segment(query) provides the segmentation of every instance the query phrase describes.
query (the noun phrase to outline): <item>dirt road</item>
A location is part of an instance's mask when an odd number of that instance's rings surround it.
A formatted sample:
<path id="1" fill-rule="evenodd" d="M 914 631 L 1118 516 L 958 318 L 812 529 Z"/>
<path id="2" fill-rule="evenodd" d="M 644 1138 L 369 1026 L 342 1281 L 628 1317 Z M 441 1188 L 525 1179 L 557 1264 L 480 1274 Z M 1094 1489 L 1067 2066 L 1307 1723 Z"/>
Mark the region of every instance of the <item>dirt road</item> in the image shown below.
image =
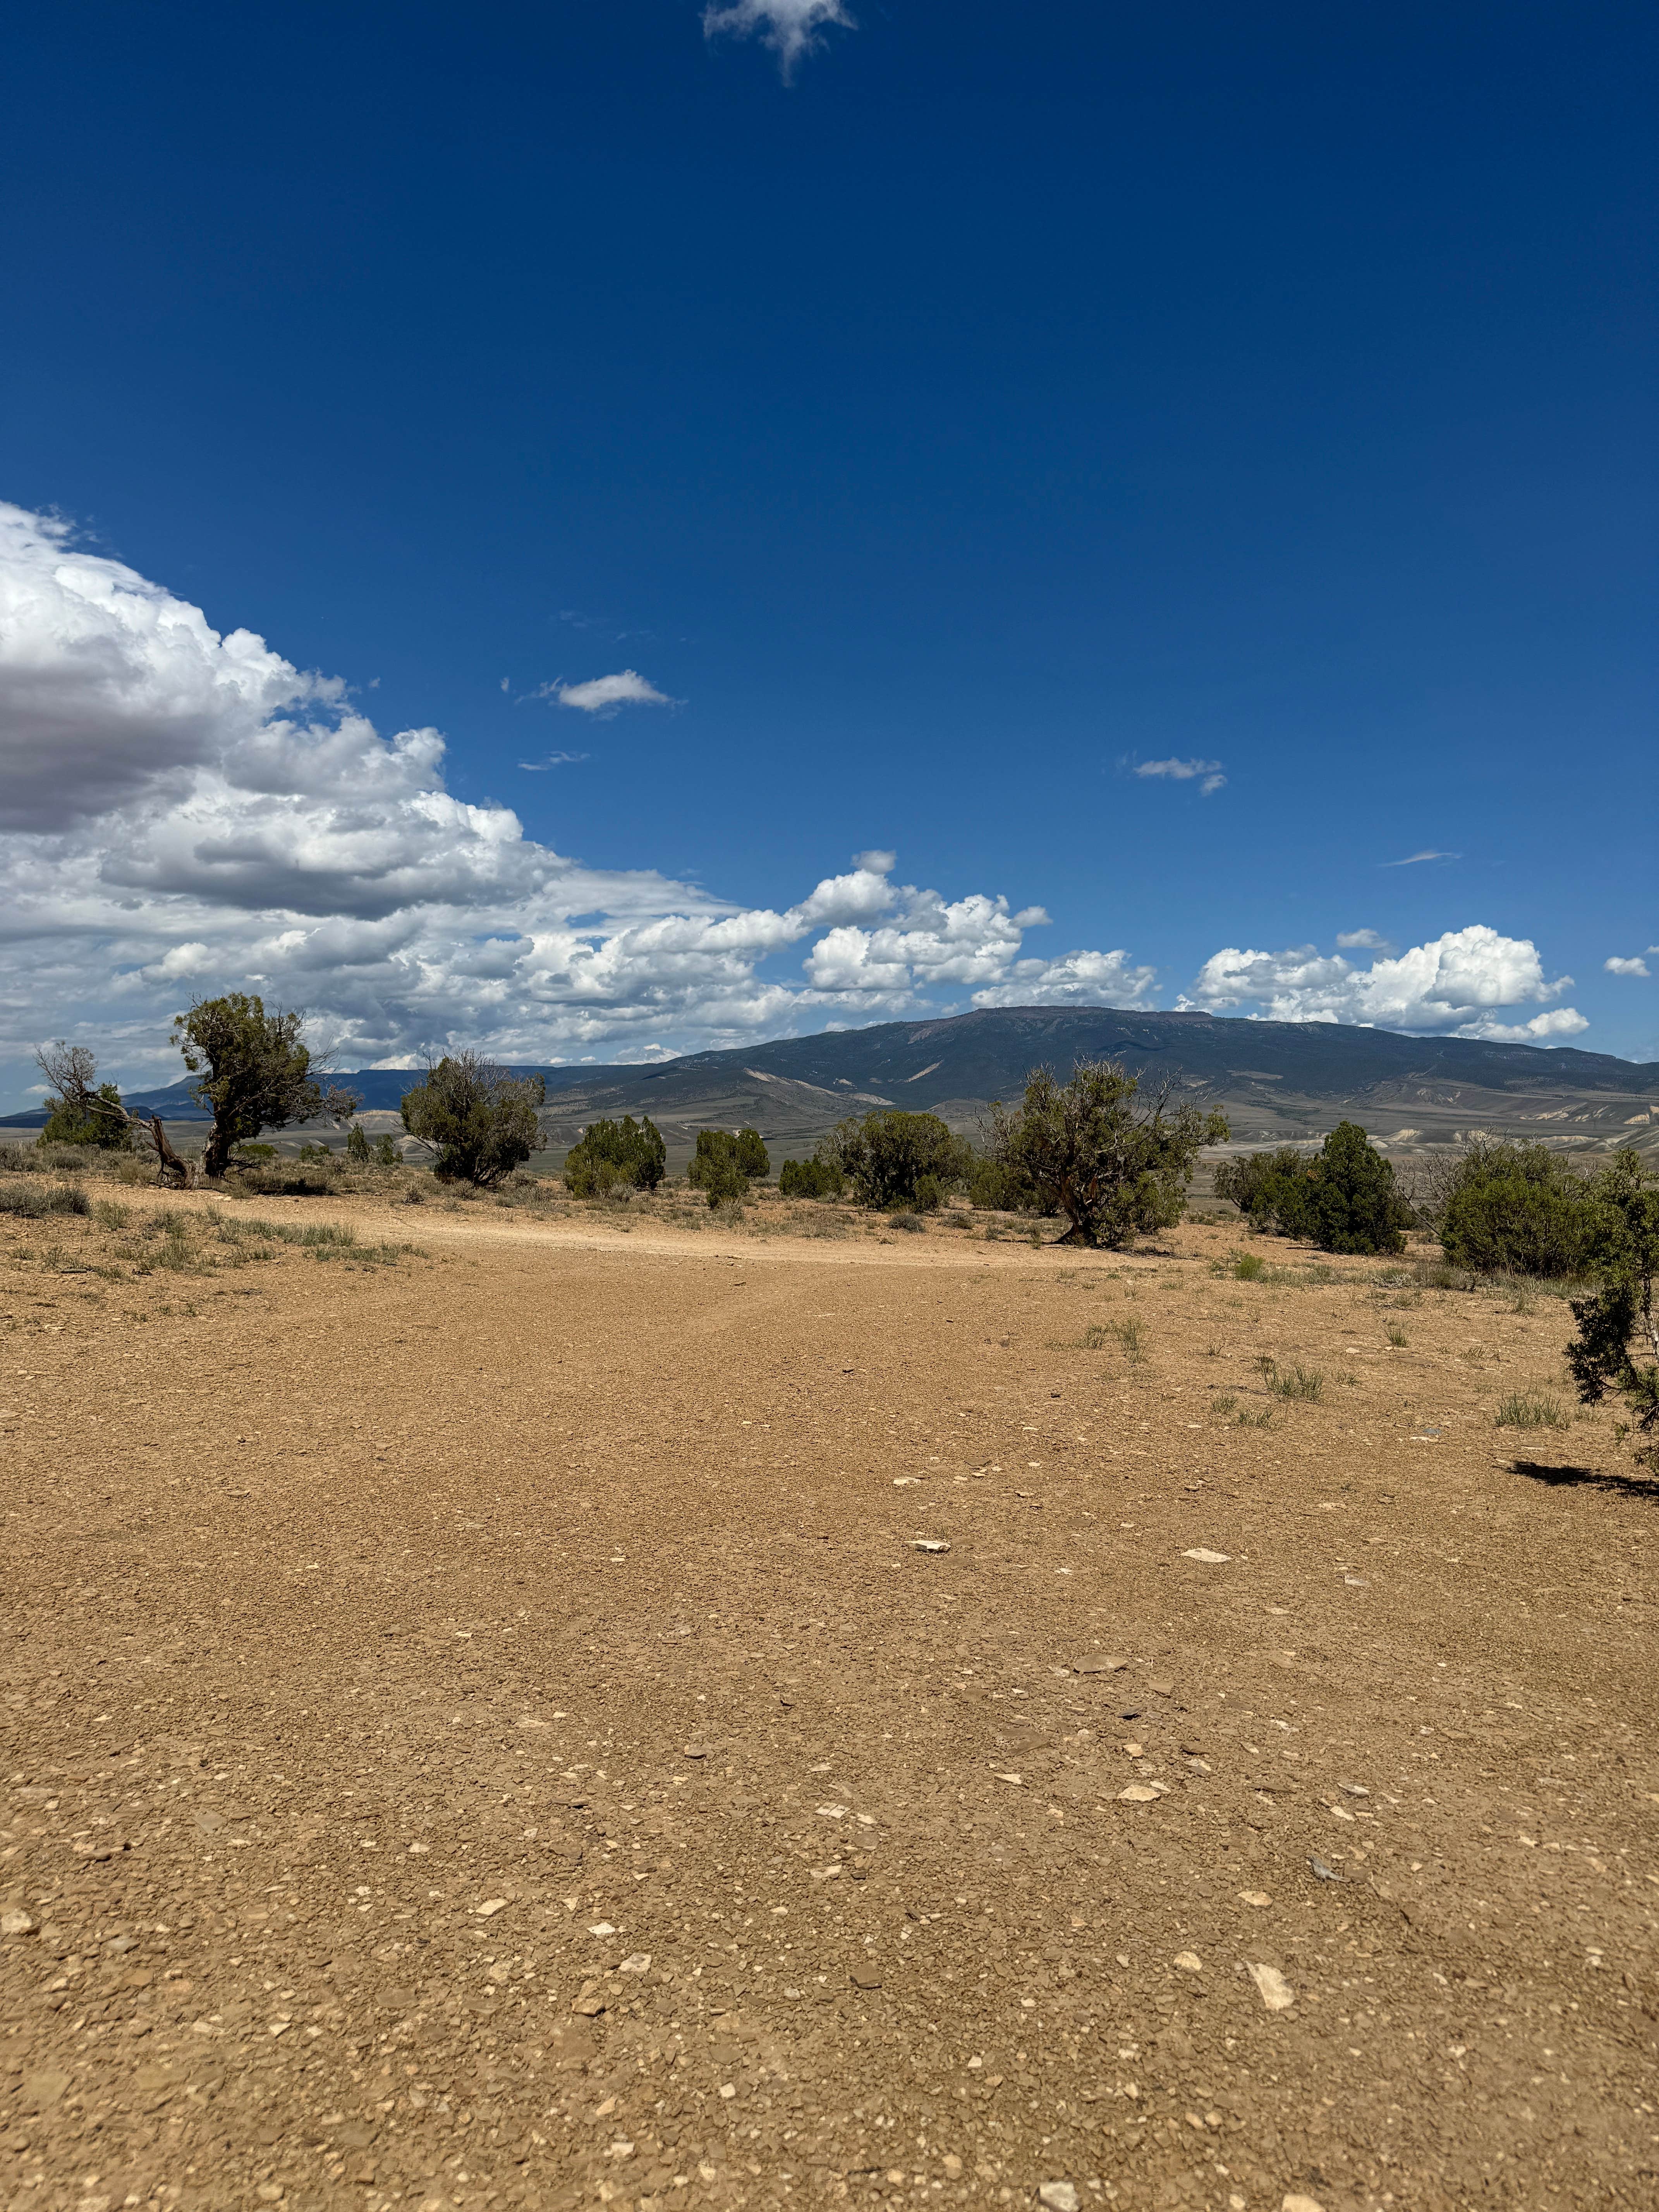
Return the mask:
<path id="1" fill-rule="evenodd" d="M 0 1854 L 5 2203 L 15 2206 L 693 2206 L 866 2202 L 1231 2208 L 1650 2206 L 1659 2196 L 1655 2045 L 1659 1770 L 1654 1750 L 1654 1509 L 1599 1418 L 1556 1431 L 1493 1427 L 1504 1393 L 1559 1396 L 1563 1310 L 1419 1287 L 1366 1261 L 1237 1281 L 1223 1232 L 1189 1228 L 1133 1264 L 915 1237 L 887 1248 L 525 1231 L 359 1212 L 358 1231 L 422 1250 L 214 1243 L 188 1199 L 168 1266 L 134 1277 L 142 1235 L 73 1221 L 0 1229 L 7 1794 Z M 261 1203 L 289 1224 L 341 1219 L 349 1206 Z"/>

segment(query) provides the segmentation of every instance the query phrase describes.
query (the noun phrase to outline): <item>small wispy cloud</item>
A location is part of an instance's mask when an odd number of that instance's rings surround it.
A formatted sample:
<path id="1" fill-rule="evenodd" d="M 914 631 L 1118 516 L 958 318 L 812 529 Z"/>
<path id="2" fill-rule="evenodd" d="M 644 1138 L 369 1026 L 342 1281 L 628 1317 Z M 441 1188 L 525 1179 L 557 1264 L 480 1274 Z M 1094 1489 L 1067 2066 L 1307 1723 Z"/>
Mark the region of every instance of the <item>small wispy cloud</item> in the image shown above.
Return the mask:
<path id="1" fill-rule="evenodd" d="M 1461 854 L 1435 849 L 1424 849 L 1399 860 L 1378 864 L 1389 867 L 1401 867 L 1442 860 L 1455 860 L 1462 858 Z"/>
<path id="2" fill-rule="evenodd" d="M 1194 758 L 1172 758 L 1135 763 L 1133 773 L 1143 778 L 1165 778 L 1181 781 L 1199 780 L 1201 795 L 1207 796 L 1226 785 L 1227 779 L 1219 761 Z"/>
<path id="3" fill-rule="evenodd" d="M 623 705 L 677 705 L 682 703 L 663 692 L 633 669 L 626 670 L 573 684 L 559 681 L 540 686 L 534 696 L 595 715 L 610 714 Z"/>
<path id="4" fill-rule="evenodd" d="M 1617 975 L 1646 978 L 1650 972 L 1644 959 L 1639 956 L 1615 957 L 1607 957 L 1603 963 L 1606 972 Z M 1650 947 L 1650 952 L 1656 949 Z"/>
<path id="5" fill-rule="evenodd" d="M 706 38 L 726 34 L 744 37 L 757 35 L 778 55 L 781 76 L 788 82 L 798 62 L 817 47 L 820 32 L 827 27 L 854 27 L 854 19 L 838 0 L 731 0 L 728 5 L 712 0 L 702 17 Z"/>
<path id="6" fill-rule="evenodd" d="M 562 751 L 553 752 L 540 762 L 520 761 L 517 764 L 520 769 L 526 772 L 542 772 L 565 765 L 586 762 L 591 757 L 587 752 Z"/>
<path id="7" fill-rule="evenodd" d="M 1338 933 L 1335 942 L 1340 950 L 1364 949 L 1390 953 L 1395 947 L 1382 933 L 1370 928 L 1362 928 L 1355 931 Z"/>

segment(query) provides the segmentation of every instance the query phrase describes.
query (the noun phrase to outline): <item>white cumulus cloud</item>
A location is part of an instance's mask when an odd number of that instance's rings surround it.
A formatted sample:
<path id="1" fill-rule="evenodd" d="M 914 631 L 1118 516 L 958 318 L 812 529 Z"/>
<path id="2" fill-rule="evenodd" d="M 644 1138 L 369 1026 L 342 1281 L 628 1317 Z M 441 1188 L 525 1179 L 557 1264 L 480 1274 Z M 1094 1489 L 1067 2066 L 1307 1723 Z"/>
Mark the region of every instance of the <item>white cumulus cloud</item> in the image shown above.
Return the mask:
<path id="1" fill-rule="evenodd" d="M 59 1034 L 88 1042 L 127 1080 L 177 1077 L 167 1025 L 191 995 L 241 987 L 310 1008 L 344 1065 L 407 1064 L 428 1045 L 474 1043 L 508 1060 L 643 1057 L 842 1021 L 963 1004 L 1065 997 L 1144 1000 L 1153 977 L 1119 952 L 1077 951 L 1048 963 L 1024 954 L 1024 939 L 1047 915 L 979 891 L 957 899 L 895 880 L 891 851 L 867 851 L 781 909 L 745 908 L 648 869 L 594 870 L 528 836 L 510 807 L 459 800 L 445 787 L 445 738 L 430 727 L 381 735 L 337 683 L 305 675 L 247 629 L 220 635 L 200 611 L 112 559 L 82 550 L 60 523 L 0 505 L 0 940 L 5 953 L 0 1055 L 21 1090 L 34 1043 Z"/>
<path id="2" fill-rule="evenodd" d="M 633 669 L 626 670 L 575 684 L 560 683 L 542 686 L 536 696 L 555 699 L 559 705 L 597 715 L 608 715 L 624 705 L 672 705 L 682 703 L 665 695 Z"/>
<path id="3" fill-rule="evenodd" d="M 787 81 L 799 60 L 817 47 L 821 32 L 828 27 L 854 27 L 854 19 L 839 0 L 729 0 L 729 5 L 713 0 L 702 17 L 706 37 L 726 34 L 745 37 L 757 35 L 778 55 L 781 70 Z"/>
<path id="4" fill-rule="evenodd" d="M 1644 959 L 1639 956 L 1615 957 L 1607 957 L 1603 963 L 1605 971 L 1616 975 L 1638 977 L 1648 977 L 1650 972 Z"/>
<path id="5" fill-rule="evenodd" d="M 1337 934 L 1335 941 L 1338 948 L 1344 951 L 1361 949 L 1389 952 L 1394 950 L 1392 943 L 1378 932 L 1368 927 Z"/>
<path id="6" fill-rule="evenodd" d="M 1200 780 L 1201 795 L 1206 796 L 1223 787 L 1228 781 L 1219 761 L 1193 758 L 1170 758 L 1137 763 L 1133 772 L 1141 778 L 1172 780 L 1181 781 Z"/>
<path id="7" fill-rule="evenodd" d="M 1473 925 L 1363 968 L 1339 955 L 1322 956 L 1313 945 L 1275 952 L 1227 948 L 1210 957 L 1181 1006 L 1218 1012 L 1243 1010 L 1274 1020 L 1340 1022 L 1420 1033 L 1443 1033 L 1510 1042 L 1532 1042 L 1579 1034 L 1589 1024 L 1574 1007 L 1557 1006 L 1518 1024 L 1498 1020 L 1498 1010 L 1553 1000 L 1571 987 L 1571 976 L 1547 980 L 1540 955 L 1532 941 L 1507 937 L 1484 925 Z"/>

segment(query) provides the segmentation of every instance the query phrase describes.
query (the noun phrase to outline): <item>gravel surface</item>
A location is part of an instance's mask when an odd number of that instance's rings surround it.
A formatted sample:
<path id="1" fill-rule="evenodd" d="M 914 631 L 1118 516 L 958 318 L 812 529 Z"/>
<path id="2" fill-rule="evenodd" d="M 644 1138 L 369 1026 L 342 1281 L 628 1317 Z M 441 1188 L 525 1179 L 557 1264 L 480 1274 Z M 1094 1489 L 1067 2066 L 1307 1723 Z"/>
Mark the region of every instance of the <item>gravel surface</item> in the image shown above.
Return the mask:
<path id="1" fill-rule="evenodd" d="M 1559 1398 L 1565 1308 L 1421 1286 L 1410 1272 L 1251 1243 L 1279 1266 L 1261 1282 L 1233 1279 L 1234 1233 L 1183 1227 L 1160 1255 L 1071 1255 L 952 1234 L 834 1242 L 412 1211 L 355 1200 L 167 1201 L 143 1193 L 124 1227 L 76 1219 L 0 1223 L 0 1454 L 6 1521 L 0 1921 L 0 2201 L 10 2206 L 684 2206 L 866 2202 L 1247 2209 L 1651 2206 L 1657 2198 L 1654 1508 L 1601 1417 L 1527 1431 L 1493 1425 L 1506 1394 Z M 255 1215 L 289 1228 L 348 1222 L 358 1243 L 306 1246 L 216 1228 Z"/>

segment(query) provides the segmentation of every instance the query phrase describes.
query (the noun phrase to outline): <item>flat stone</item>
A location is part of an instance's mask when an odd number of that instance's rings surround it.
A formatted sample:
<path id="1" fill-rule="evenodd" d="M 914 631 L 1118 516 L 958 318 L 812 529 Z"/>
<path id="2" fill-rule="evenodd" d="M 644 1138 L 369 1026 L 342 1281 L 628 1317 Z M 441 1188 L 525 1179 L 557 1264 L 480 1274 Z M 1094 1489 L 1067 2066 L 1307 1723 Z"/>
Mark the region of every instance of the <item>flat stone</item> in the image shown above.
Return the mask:
<path id="1" fill-rule="evenodd" d="M 1121 1671 L 1129 1664 L 1127 1659 L 1114 1656 L 1090 1654 L 1073 1662 L 1073 1671 L 1080 1675 L 1098 1674 Z"/>
<path id="2" fill-rule="evenodd" d="M 870 1991 L 882 1988 L 882 1975 L 878 1969 L 872 1967 L 858 1967 L 852 1970 L 850 1977 L 853 1987 Z"/>
<path id="3" fill-rule="evenodd" d="M 1145 1686 L 1150 1693 L 1163 1697 L 1174 1695 L 1175 1683 L 1168 1678 L 1160 1676 L 1148 1679 Z"/>
<path id="4" fill-rule="evenodd" d="M 1295 2002 L 1295 1993 L 1281 1972 L 1269 1965 L 1247 1962 L 1247 1971 L 1256 1987 L 1265 2007 L 1272 2013 L 1289 2009 Z"/>
<path id="5" fill-rule="evenodd" d="M 1060 2180 L 1040 2184 L 1037 2193 L 1039 2201 L 1050 2212 L 1079 2212 L 1080 2199 L 1078 2190 L 1071 2182 Z"/>

